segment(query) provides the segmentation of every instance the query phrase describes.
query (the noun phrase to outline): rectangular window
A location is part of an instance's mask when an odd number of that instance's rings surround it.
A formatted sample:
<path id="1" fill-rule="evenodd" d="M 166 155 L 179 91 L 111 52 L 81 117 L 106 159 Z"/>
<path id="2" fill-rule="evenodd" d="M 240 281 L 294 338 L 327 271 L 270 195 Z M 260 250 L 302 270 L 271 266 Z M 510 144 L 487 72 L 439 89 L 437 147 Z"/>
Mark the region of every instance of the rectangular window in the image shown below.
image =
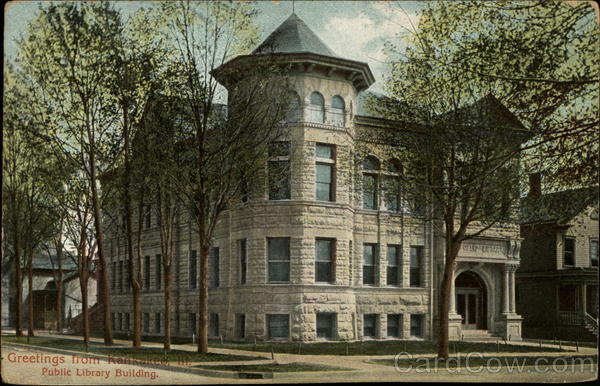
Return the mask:
<path id="1" fill-rule="evenodd" d="M 574 266 L 575 264 L 575 239 L 570 237 L 565 237 L 564 240 L 564 266 Z"/>
<path id="2" fill-rule="evenodd" d="M 366 337 L 376 337 L 377 323 L 378 315 L 376 314 L 367 314 L 363 315 L 363 336 Z"/>
<path id="3" fill-rule="evenodd" d="M 144 285 L 147 291 L 148 290 L 150 289 L 150 256 L 145 256 L 144 259 Z"/>
<path id="4" fill-rule="evenodd" d="M 590 239 L 590 265 L 593 267 L 598 267 L 598 239 Z"/>
<path id="5" fill-rule="evenodd" d="M 377 208 L 377 176 L 372 174 L 363 174 L 363 209 L 376 210 Z"/>
<path id="6" fill-rule="evenodd" d="M 398 245 L 387 245 L 387 285 L 397 286 L 400 285 L 400 270 L 401 266 L 400 261 L 401 247 Z"/>
<path id="7" fill-rule="evenodd" d="M 161 255 L 159 254 L 157 255 L 156 256 L 155 270 L 156 276 L 156 289 L 159 290 L 161 289 L 162 275 L 162 262 Z"/>
<path id="8" fill-rule="evenodd" d="M 126 313 L 124 314 L 125 318 L 124 325 L 124 330 L 129 331 L 130 329 L 130 313 Z"/>
<path id="9" fill-rule="evenodd" d="M 113 330 L 116 330 L 116 316 L 114 312 L 111 312 L 111 321 Z"/>
<path id="10" fill-rule="evenodd" d="M 213 287 L 219 287 L 220 283 L 220 254 L 219 247 L 214 247 L 213 246 L 211 255 L 212 265 L 212 283 Z"/>
<path id="11" fill-rule="evenodd" d="M 145 212 L 144 217 L 145 228 L 150 228 L 152 225 L 152 219 L 151 212 L 152 214 L 152 209 L 151 205 L 147 205 L 145 208 Z"/>
<path id="12" fill-rule="evenodd" d="M 114 262 L 112 264 L 112 272 L 111 289 L 114 289 L 116 285 L 117 273 L 117 264 L 118 263 Z"/>
<path id="13" fill-rule="evenodd" d="M 325 201 L 335 201 L 335 179 L 334 175 L 335 165 L 335 151 L 333 145 L 317 144 L 315 153 L 316 157 L 316 171 L 315 169 L 316 177 L 315 181 L 316 183 L 316 200 Z"/>
<path id="14" fill-rule="evenodd" d="M 289 338 L 289 315 L 285 314 L 267 314 L 268 333 L 268 337 L 272 339 Z"/>
<path id="15" fill-rule="evenodd" d="M 247 243 L 246 239 L 241 239 L 239 240 L 238 241 L 238 245 L 240 260 L 240 284 L 246 284 L 247 274 Z"/>
<path id="16" fill-rule="evenodd" d="M 270 283 L 275 282 L 289 282 L 290 278 L 290 238 L 268 238 L 268 280 Z"/>
<path id="17" fill-rule="evenodd" d="M 335 339 L 335 330 L 336 318 L 337 314 L 333 313 L 317 313 L 316 317 L 317 337 L 320 338 Z"/>
<path id="18" fill-rule="evenodd" d="M 414 314 L 410 315 L 410 325 L 411 337 L 423 338 L 423 325 L 424 315 L 420 314 Z"/>
<path id="19" fill-rule="evenodd" d="M 290 185 L 290 142 L 274 142 L 269 149 L 268 176 L 269 200 L 277 200 L 290 199 L 290 194 L 291 190 Z"/>
<path id="20" fill-rule="evenodd" d="M 128 260 L 126 265 L 127 277 L 127 282 L 125 288 L 127 293 L 128 292 L 129 292 L 131 287 L 132 271 Z"/>
<path id="21" fill-rule="evenodd" d="M 189 331 L 190 335 L 197 335 L 197 317 L 196 313 L 189 313 L 188 318 Z"/>
<path id="22" fill-rule="evenodd" d="M 410 287 L 419 287 L 422 285 L 421 281 L 421 270 L 422 262 L 423 246 L 410 246 Z"/>
<path id="23" fill-rule="evenodd" d="M 150 314 L 148 313 L 143 313 L 143 332 L 148 333 L 150 330 Z"/>
<path id="24" fill-rule="evenodd" d="M 209 317 L 209 336 L 216 337 L 220 336 L 219 335 L 219 314 L 217 313 L 211 313 Z"/>
<path id="25" fill-rule="evenodd" d="M 335 249 L 336 243 L 334 239 L 316 239 L 315 258 L 315 282 L 320 282 L 335 283 Z"/>
<path id="26" fill-rule="evenodd" d="M 161 331 L 161 313 L 156 313 L 155 316 L 155 331 L 156 333 L 160 333 Z"/>
<path id="27" fill-rule="evenodd" d="M 236 337 L 239 339 L 244 339 L 245 337 L 245 314 L 236 314 Z"/>
<path id="28" fill-rule="evenodd" d="M 376 267 L 377 257 L 376 244 L 363 244 L 363 284 L 367 284 L 374 285 L 376 282 Z"/>
<path id="29" fill-rule="evenodd" d="M 399 337 L 401 337 L 402 319 L 400 314 L 388 314 L 387 317 L 387 337 L 401 338 Z"/>
<path id="30" fill-rule="evenodd" d="M 123 261 L 119 261 L 118 278 L 118 286 L 119 292 L 123 292 L 123 284 L 124 278 L 123 274 L 124 270 L 123 267 L 124 263 Z"/>
<path id="31" fill-rule="evenodd" d="M 400 200 L 399 181 L 398 177 L 392 176 L 386 176 L 383 180 L 382 187 L 385 206 L 388 211 L 397 212 L 400 210 Z"/>
<path id="32" fill-rule="evenodd" d="M 191 250 L 190 252 L 188 272 L 189 272 L 189 288 L 192 289 L 196 289 L 197 287 L 197 255 L 195 250 Z"/>

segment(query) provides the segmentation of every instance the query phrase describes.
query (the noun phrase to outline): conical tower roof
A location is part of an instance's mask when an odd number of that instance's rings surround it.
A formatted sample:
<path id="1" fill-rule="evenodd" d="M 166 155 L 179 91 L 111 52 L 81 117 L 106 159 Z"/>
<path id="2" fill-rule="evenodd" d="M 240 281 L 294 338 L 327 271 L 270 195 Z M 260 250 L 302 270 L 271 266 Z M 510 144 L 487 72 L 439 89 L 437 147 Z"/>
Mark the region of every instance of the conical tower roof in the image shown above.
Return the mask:
<path id="1" fill-rule="evenodd" d="M 325 56 L 338 57 L 295 13 L 292 13 L 281 25 L 266 38 L 264 42 L 257 47 L 252 53 L 253 55 L 267 53 L 313 53 Z"/>

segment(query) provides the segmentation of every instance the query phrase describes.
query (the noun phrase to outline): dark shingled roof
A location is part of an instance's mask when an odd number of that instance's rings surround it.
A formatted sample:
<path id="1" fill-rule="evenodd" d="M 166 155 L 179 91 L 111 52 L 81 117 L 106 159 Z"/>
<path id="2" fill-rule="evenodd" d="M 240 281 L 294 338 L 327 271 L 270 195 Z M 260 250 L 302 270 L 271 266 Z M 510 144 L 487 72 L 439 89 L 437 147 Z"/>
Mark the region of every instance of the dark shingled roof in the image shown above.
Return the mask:
<path id="1" fill-rule="evenodd" d="M 549 222 L 566 223 L 581 213 L 589 206 L 596 206 L 597 211 L 598 199 L 598 187 L 573 189 L 546 194 L 538 197 L 533 197 L 529 196 L 522 199 L 521 203 L 520 224 L 527 224 Z"/>
<path id="2" fill-rule="evenodd" d="M 329 49 L 326 45 L 294 12 L 279 27 L 266 38 L 266 40 L 255 49 L 251 54 L 282 53 L 301 53 L 308 52 L 331 57 L 338 57 L 331 49 Z"/>

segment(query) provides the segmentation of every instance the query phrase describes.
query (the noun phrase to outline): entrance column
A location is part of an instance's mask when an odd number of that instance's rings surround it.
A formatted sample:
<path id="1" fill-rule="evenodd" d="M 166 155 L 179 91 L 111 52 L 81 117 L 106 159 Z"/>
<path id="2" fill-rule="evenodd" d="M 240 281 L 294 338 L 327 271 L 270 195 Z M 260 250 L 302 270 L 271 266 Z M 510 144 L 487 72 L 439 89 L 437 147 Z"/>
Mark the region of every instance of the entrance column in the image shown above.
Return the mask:
<path id="1" fill-rule="evenodd" d="M 455 284 L 455 280 L 457 280 L 453 277 L 451 281 L 450 290 L 450 299 L 449 314 L 454 315 L 452 314 L 456 314 L 456 303 Z"/>
<path id="2" fill-rule="evenodd" d="M 581 285 L 582 293 L 581 299 L 582 303 L 581 308 L 583 312 L 582 316 L 584 321 L 585 321 L 585 315 L 587 312 L 587 286 L 585 283 Z"/>
<path id="3" fill-rule="evenodd" d="M 504 314 L 508 314 L 509 312 L 509 298 L 510 294 L 509 287 L 510 286 L 509 279 L 509 273 L 508 266 L 506 265 L 504 266 L 503 275 L 503 304 L 502 313 Z"/>
<path id="4" fill-rule="evenodd" d="M 509 312 L 512 314 L 516 313 L 516 306 L 515 285 L 515 270 L 514 268 L 509 271 L 510 279 L 510 305 Z"/>

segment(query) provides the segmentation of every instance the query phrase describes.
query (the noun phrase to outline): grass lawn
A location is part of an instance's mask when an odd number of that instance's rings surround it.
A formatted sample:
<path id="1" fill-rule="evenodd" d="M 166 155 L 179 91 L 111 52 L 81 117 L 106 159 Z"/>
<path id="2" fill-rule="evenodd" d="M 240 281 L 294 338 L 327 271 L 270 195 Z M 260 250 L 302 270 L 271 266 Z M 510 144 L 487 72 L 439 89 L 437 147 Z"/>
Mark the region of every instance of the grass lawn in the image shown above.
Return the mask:
<path id="1" fill-rule="evenodd" d="M 400 369 L 406 369 L 411 368 L 416 369 L 426 366 L 447 369 L 463 367 L 478 368 L 482 366 L 491 368 L 506 367 L 518 368 L 524 366 L 536 366 L 547 368 L 551 368 L 554 363 L 557 368 L 562 369 L 566 364 L 571 365 L 577 365 L 582 364 L 587 367 L 598 363 L 598 355 L 556 356 L 507 356 L 497 357 L 488 354 L 487 356 L 473 356 L 467 359 L 466 354 L 451 358 L 447 361 L 437 361 L 435 357 L 405 358 L 399 358 L 397 362 Z M 395 359 L 380 359 L 378 360 L 367 360 L 366 363 L 372 363 L 395 366 Z"/>
<path id="2" fill-rule="evenodd" d="M 425 341 L 371 341 L 367 342 L 333 342 L 311 343 L 281 343 L 235 344 L 231 343 L 221 344 L 212 344 L 211 347 L 225 348 L 264 352 L 268 352 L 272 349 L 274 353 L 306 354 L 313 355 L 394 355 L 401 352 L 406 352 L 414 354 L 433 354 L 437 352 L 435 342 Z M 471 342 L 450 342 L 450 353 L 459 352 L 463 353 L 476 352 L 486 353 L 505 352 L 558 352 L 567 351 L 552 347 L 526 346 L 520 345 Z"/>
<path id="3" fill-rule="evenodd" d="M 299 372 L 322 371 L 337 371 L 352 370 L 350 369 L 303 363 L 274 364 L 239 365 L 198 365 L 193 367 L 200 368 L 218 370 L 234 371 L 239 372 Z"/>
<path id="4" fill-rule="evenodd" d="M 140 350 L 136 350 L 129 346 L 116 344 L 111 347 L 106 347 L 102 343 L 90 342 L 89 348 L 88 352 L 97 354 L 141 360 L 174 362 L 178 361 L 199 362 L 232 361 L 242 361 L 264 359 L 264 358 L 255 356 L 214 354 L 216 353 L 200 354 L 195 352 L 179 350 L 173 350 L 165 356 L 163 349 L 158 347 L 144 347 Z M 31 337 L 30 342 L 31 345 L 76 351 L 85 352 L 85 348 L 81 340 L 66 339 L 39 337 Z M 27 344 L 27 337 L 20 338 L 9 336 L 2 336 L 2 342 L 11 343 Z"/>

